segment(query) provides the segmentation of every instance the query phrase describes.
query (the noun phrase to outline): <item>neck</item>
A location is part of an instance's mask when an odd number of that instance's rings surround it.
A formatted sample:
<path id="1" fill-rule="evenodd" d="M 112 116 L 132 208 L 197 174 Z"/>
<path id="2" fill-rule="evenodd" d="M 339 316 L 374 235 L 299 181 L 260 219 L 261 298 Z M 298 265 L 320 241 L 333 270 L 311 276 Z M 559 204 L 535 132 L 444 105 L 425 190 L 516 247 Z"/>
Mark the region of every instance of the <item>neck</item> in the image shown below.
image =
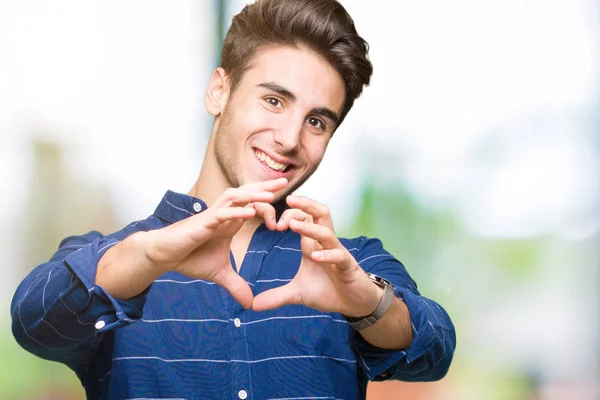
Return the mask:
<path id="1" fill-rule="evenodd" d="M 231 187 L 231 185 L 226 178 L 216 159 L 214 149 L 214 131 L 209 140 L 200 172 L 199 176 L 193 186 L 188 193 L 190 195 L 203 200 L 209 206 L 213 204 L 216 200 L 227 188 Z"/>

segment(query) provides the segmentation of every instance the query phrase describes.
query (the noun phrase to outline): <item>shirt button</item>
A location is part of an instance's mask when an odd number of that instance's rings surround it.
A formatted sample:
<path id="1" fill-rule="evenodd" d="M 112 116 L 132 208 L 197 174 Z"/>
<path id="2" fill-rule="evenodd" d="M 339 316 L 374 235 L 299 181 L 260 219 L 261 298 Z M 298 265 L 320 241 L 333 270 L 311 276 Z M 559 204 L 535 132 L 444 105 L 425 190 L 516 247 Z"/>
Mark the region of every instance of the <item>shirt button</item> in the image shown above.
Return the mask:
<path id="1" fill-rule="evenodd" d="M 106 321 L 100 320 L 95 323 L 95 327 L 98 331 L 99 330 L 105 327 L 106 323 L 104 322 Z"/>
<path id="2" fill-rule="evenodd" d="M 245 400 L 248 396 L 246 391 L 245 390 L 241 390 L 238 392 L 238 396 L 241 400 Z"/>
<path id="3" fill-rule="evenodd" d="M 239 328 L 241 326 L 241 322 L 239 318 L 235 318 L 234 321 L 234 323 L 235 327 Z"/>
<path id="4" fill-rule="evenodd" d="M 193 208 L 195 212 L 200 212 L 202 209 L 201 203 L 197 202 L 193 204 Z"/>

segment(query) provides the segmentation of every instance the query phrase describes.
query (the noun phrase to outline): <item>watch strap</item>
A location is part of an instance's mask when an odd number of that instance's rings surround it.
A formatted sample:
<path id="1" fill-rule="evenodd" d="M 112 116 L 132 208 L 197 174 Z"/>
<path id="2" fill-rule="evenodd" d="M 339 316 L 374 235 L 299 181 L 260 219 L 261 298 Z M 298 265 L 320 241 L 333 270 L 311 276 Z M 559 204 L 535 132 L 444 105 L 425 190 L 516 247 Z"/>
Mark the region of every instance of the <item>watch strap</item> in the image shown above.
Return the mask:
<path id="1" fill-rule="evenodd" d="M 368 327 L 375 325 L 385 314 L 389 308 L 394 298 L 394 286 L 389 281 L 371 274 L 368 274 L 370 279 L 379 286 L 384 288 L 384 294 L 377 308 L 370 315 L 356 318 L 342 315 L 353 329 L 360 331 Z"/>

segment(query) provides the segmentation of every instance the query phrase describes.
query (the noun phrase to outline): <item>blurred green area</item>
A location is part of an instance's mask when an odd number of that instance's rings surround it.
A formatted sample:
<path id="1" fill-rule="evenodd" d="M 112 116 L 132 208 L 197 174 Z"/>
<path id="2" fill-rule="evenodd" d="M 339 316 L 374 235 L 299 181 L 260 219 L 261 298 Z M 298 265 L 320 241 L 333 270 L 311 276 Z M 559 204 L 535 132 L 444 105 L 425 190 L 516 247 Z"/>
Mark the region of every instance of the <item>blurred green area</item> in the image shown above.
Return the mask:
<path id="1" fill-rule="evenodd" d="M 75 374 L 68 368 L 60 364 L 43 360 L 23 350 L 16 342 L 11 334 L 10 323 L 5 316 L 0 325 L 0 353 L 2 357 L 0 363 L 0 400 L 79 400 L 85 398 L 84 391 Z"/>

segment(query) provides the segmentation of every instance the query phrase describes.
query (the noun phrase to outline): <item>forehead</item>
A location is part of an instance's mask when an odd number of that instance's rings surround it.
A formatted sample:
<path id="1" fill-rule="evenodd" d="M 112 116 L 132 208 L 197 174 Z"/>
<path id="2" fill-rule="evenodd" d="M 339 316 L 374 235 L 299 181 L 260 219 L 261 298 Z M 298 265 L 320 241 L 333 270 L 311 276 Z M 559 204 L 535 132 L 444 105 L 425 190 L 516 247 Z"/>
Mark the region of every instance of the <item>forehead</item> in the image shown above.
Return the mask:
<path id="1" fill-rule="evenodd" d="M 297 102 L 310 107 L 327 107 L 340 113 L 345 100 L 345 84 L 340 74 L 326 61 L 322 57 L 311 51 L 303 48 L 296 48 L 284 46 L 272 46 L 260 50 L 254 58 L 250 68 L 246 72 L 240 83 L 246 90 L 251 90 L 261 83 L 268 82 L 275 82 L 293 93 L 297 97 Z"/>

